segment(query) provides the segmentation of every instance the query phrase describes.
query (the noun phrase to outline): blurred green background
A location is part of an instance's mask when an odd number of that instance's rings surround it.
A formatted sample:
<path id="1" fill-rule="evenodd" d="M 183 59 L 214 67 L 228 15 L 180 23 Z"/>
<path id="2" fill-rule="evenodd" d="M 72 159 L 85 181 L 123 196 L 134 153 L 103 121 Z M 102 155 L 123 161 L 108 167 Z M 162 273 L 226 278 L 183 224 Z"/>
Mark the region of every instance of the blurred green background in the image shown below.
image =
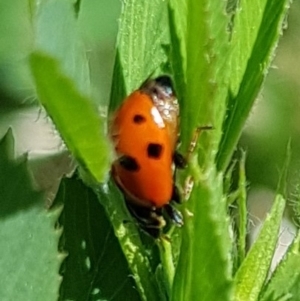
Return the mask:
<path id="1" fill-rule="evenodd" d="M 300 21 L 299 17 L 300 13 L 300 5 L 299 1 L 294 1 L 288 15 L 282 37 L 277 48 L 275 57 L 265 81 L 263 88 L 254 106 L 244 129 L 243 135 L 240 140 L 239 146 L 247 151 L 246 172 L 249 185 L 248 206 L 250 213 L 250 223 L 257 225 L 265 216 L 266 212 L 270 209 L 278 183 L 280 173 L 286 157 L 288 141 L 290 140 L 292 153 L 287 184 L 288 192 L 288 204 L 292 203 L 299 193 L 300 167 L 300 142 L 299 138 L 300 130 L 300 104 L 299 100 L 300 90 Z M 290 236 L 293 226 L 289 225 L 285 225 L 282 230 L 287 233 L 281 236 L 285 239 L 285 235 Z M 288 206 L 286 213 L 291 219 L 294 212 L 292 207 Z"/>
<path id="2" fill-rule="evenodd" d="M 247 174 L 252 186 L 262 185 L 275 190 L 277 184 L 280 170 L 284 160 L 288 140 L 291 139 L 293 156 L 292 157 L 291 172 L 296 180 L 300 161 L 299 152 L 300 108 L 299 96 L 300 92 L 300 37 L 299 33 L 300 25 L 299 15 L 300 11 L 300 3 L 294 0 L 286 24 L 286 28 L 283 32 L 283 36 L 280 41 L 276 54 L 262 91 L 255 104 L 249 119 L 246 125 L 243 136 L 240 143 L 248 152 L 247 167 Z"/>
<path id="3" fill-rule="evenodd" d="M 284 160 L 288 139 L 292 141 L 292 157 L 289 187 L 291 192 L 297 192 L 300 175 L 298 170 L 300 166 L 300 143 L 298 138 L 300 129 L 300 103 L 297 98 L 300 93 L 300 36 L 299 32 L 300 24 L 300 2 L 294 1 L 287 20 L 287 27 L 281 40 L 273 63 L 262 90 L 244 130 L 239 146 L 247 151 L 247 172 L 250 195 L 257 190 L 274 191 L 278 182 L 279 172 Z M 28 56 L 33 48 L 35 41 L 34 15 L 40 2 L 17 0 L 8 1 L 0 0 L 0 136 L 4 135 L 8 128 L 12 126 L 16 141 L 16 156 L 29 151 L 29 159 L 34 161 L 38 158 L 47 158 L 63 150 L 61 142 L 49 120 L 39 110 L 36 104 L 35 94 L 28 65 Z M 121 0 L 81 0 L 78 18 L 78 28 L 88 58 L 90 73 L 92 98 L 98 103 L 101 112 L 105 112 L 110 92 L 118 22 L 121 11 Z M 39 183 L 41 188 L 46 185 Z"/>

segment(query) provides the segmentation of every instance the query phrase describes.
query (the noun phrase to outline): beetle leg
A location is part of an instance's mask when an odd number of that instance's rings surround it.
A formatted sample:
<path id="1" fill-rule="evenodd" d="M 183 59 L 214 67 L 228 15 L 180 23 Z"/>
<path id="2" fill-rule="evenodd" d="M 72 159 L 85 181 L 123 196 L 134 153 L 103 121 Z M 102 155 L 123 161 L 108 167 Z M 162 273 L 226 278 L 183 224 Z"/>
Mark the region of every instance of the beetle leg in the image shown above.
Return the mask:
<path id="1" fill-rule="evenodd" d="M 179 204 L 182 203 L 181 195 L 179 190 L 177 186 L 175 185 L 173 185 L 172 197 L 171 201 L 173 201 Z"/>
<path id="2" fill-rule="evenodd" d="M 211 126 L 199 126 L 201 127 L 197 127 L 193 135 L 193 137 L 188 148 L 187 157 L 186 155 L 186 159 L 187 163 L 190 159 L 190 157 L 194 151 L 198 142 L 199 137 L 201 132 L 204 130 L 211 130 L 214 128 Z"/>
<path id="3" fill-rule="evenodd" d="M 202 127 L 197 127 L 193 135 L 193 137 L 188 148 L 188 151 L 186 156 L 184 159 L 186 163 L 187 164 L 191 159 L 191 157 L 193 153 L 195 150 L 200 134 L 203 130 L 211 130 L 214 128 L 211 126 L 200 126 Z M 185 180 L 183 190 L 183 199 L 186 200 L 188 199 L 192 190 L 194 183 L 193 177 L 192 176 L 188 176 Z"/>
<path id="4" fill-rule="evenodd" d="M 173 156 L 173 160 L 176 168 L 180 169 L 184 169 L 187 165 L 187 163 L 186 159 L 182 154 L 177 151 L 176 150 Z"/>
<path id="5" fill-rule="evenodd" d="M 165 211 L 168 216 L 173 222 L 176 226 L 180 227 L 184 224 L 183 221 L 183 217 L 180 211 L 175 208 L 175 207 L 170 204 L 168 204 L 164 206 Z"/>
<path id="6" fill-rule="evenodd" d="M 155 238 L 157 238 L 160 236 L 162 229 L 166 224 L 166 222 L 162 214 L 162 209 L 154 207 L 152 208 L 143 207 L 135 205 L 129 202 L 126 202 L 127 207 L 132 215 L 134 216 L 143 230 Z"/>

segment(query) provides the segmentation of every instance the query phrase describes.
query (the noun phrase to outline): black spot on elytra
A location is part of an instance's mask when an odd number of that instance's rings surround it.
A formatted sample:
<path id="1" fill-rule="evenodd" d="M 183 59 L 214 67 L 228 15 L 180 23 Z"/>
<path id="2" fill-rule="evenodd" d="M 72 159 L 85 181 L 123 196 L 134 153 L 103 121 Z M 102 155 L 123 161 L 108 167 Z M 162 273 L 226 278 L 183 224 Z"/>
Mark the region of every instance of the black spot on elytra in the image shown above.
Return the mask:
<path id="1" fill-rule="evenodd" d="M 140 124 L 146 121 L 146 119 L 143 115 L 137 114 L 135 116 L 134 114 L 133 121 L 134 123 L 139 124 Z"/>
<path id="2" fill-rule="evenodd" d="M 133 157 L 127 156 L 122 156 L 118 161 L 121 166 L 128 171 L 137 171 L 141 168 L 140 167 L 137 162 Z"/>
<path id="3" fill-rule="evenodd" d="M 147 148 L 147 153 L 148 157 L 158 159 L 161 157 L 162 152 L 163 148 L 161 144 L 154 143 L 150 143 Z"/>

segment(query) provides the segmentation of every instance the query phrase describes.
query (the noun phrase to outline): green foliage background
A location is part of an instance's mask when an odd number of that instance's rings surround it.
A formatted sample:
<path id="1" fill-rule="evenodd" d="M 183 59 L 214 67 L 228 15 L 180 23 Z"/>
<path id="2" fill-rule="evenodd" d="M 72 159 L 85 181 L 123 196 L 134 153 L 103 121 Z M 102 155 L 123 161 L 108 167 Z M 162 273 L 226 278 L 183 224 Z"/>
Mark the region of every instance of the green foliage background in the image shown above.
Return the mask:
<path id="1" fill-rule="evenodd" d="M 272 35 L 265 37 L 263 33 L 282 11 L 279 1 L 244 2 L 244 10 L 250 12 L 253 4 L 258 9 L 266 3 L 269 10 L 260 32 L 265 39 L 252 45 L 255 32 L 245 30 L 253 27 L 243 27 L 250 19 L 254 23 L 259 14 L 241 14 L 235 18 L 236 29 L 231 38 L 246 41 L 245 45 L 239 43 L 232 55 L 232 70 L 225 70 L 228 47 L 223 29 L 226 22 L 219 1 L 203 1 L 203 6 L 186 7 L 185 1 L 170 1 L 170 20 L 163 10 L 159 10 L 159 1 L 127 1 L 126 9 L 121 10 L 121 3 L 117 1 L 82 0 L 75 3 L 70 1 L 0 1 L 0 137 L 5 137 L 0 143 L 0 273 L 1 277 L 0 300 L 125 300 L 166 300 L 290 300 L 298 300 L 299 269 L 289 273 L 299 262 L 299 236 L 295 241 L 287 258 L 269 282 L 265 282 L 276 241 L 285 203 L 285 189 L 291 191 L 297 205 L 299 179 L 298 170 L 298 125 L 299 59 L 300 39 L 297 34 L 300 5 L 296 2 L 292 7 L 289 20 L 289 27 L 279 47 L 269 75 L 240 140 L 240 147 L 247 150 L 246 164 L 242 158 L 232 198 L 238 201 L 239 223 L 235 231 L 239 236 L 237 245 L 228 230 L 230 225 L 225 208 L 227 190 L 219 170 L 225 171 L 229 157 L 254 98 L 249 97 L 249 91 L 254 94 L 263 78 L 261 71 L 268 63 L 268 55 L 260 45 L 272 43 Z M 156 242 L 139 232 L 122 202 L 122 195 L 107 178 L 110 160 L 110 146 L 105 137 L 106 124 L 95 112 L 102 116 L 108 106 L 112 111 L 126 94 L 137 87 L 150 74 L 156 75 L 163 72 L 174 73 L 175 84 L 182 103 L 182 152 L 186 149 L 192 131 L 199 123 L 206 124 L 214 120 L 215 131 L 203 134 L 198 158 L 191 162 L 189 172 L 193 174 L 197 183 L 190 202 L 183 207 L 196 215 L 194 224 L 190 222 L 187 213 L 185 228 L 172 232 L 172 245 L 163 240 Z M 275 195 L 280 175 L 282 179 L 271 211 L 255 244 L 245 259 L 246 214 L 245 199 L 259 189 L 270 190 Z M 58 185 L 62 176 L 73 169 L 74 163 L 45 114 L 37 105 L 36 94 L 50 115 L 82 168 L 70 179 L 65 179 Z M 229 100 L 225 133 L 230 138 L 217 147 L 222 135 L 221 128 L 228 82 L 231 83 L 232 96 Z M 240 73 L 247 62 L 244 58 L 254 53 L 243 80 Z M 162 65 L 167 53 L 173 60 L 171 65 Z M 284 175 L 288 165 L 291 177 L 286 186 Z M 200 35 L 201 56 L 194 44 Z M 250 69 L 261 60 L 266 64 L 256 70 Z M 287 155 L 286 145 L 291 138 L 291 155 Z M 161 26 L 169 21 L 171 35 Z M 52 203 L 57 191 L 57 196 L 51 210 L 44 209 Z M 117 38 L 118 21 L 121 15 L 121 29 Z M 140 28 L 143 19 L 147 19 L 149 23 Z M 115 54 L 116 38 L 119 49 Z M 262 204 L 258 197 L 253 203 Z M 216 154 L 218 166 L 213 165 Z M 208 62 L 207 53 L 214 59 Z M 199 65 L 204 72 L 198 75 Z M 180 55 L 183 65 L 177 63 Z M 160 44 L 165 47 L 151 47 Z"/>

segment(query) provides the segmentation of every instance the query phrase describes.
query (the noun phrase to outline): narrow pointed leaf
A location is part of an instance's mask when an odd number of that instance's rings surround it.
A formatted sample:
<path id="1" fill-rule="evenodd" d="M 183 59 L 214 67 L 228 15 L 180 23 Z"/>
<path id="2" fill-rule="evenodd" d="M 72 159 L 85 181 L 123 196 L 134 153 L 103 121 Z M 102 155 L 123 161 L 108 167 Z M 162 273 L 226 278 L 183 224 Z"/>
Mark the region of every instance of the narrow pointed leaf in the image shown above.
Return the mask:
<path id="1" fill-rule="evenodd" d="M 272 300 L 276 300 L 282 297 L 290 297 L 285 300 L 294 300 L 292 301 L 300 300 L 300 294 L 299 296 L 300 288 L 300 281 L 299 283 L 300 275 L 299 267 L 300 265 L 300 235 L 299 232 L 293 243 L 290 247 L 284 259 L 280 263 L 278 267 L 277 267 L 260 299 L 262 301 Z"/>
<path id="2" fill-rule="evenodd" d="M 178 94 L 183 98 L 179 99 L 181 106 L 181 149 L 186 152 L 190 143 L 193 133 L 198 126 L 212 125 L 214 129 L 202 135 L 201 139 L 199 157 L 189 163 L 195 180 L 195 186 L 186 207 L 189 213 L 185 217 L 185 224 L 182 230 L 182 242 L 179 262 L 176 271 L 172 295 L 172 300 L 230 300 L 230 244 L 228 219 L 226 211 L 226 203 L 222 195 L 223 190 L 221 176 L 216 173 L 213 164 L 216 148 L 221 135 L 221 127 L 225 110 L 228 71 L 226 67 L 228 51 L 228 37 L 226 33 L 227 19 L 224 12 L 225 6 L 209 1 L 202 1 L 200 6 L 198 1 L 170 1 L 170 26 L 172 42 L 171 48 L 172 62 L 176 84 L 181 89 Z M 182 67 L 177 63 L 182 59 Z M 220 271 L 217 278 L 215 270 Z M 199 161 L 203 170 L 199 170 Z M 180 51 L 174 47 L 179 47 Z"/>
<path id="3" fill-rule="evenodd" d="M 204 1 L 201 5 L 196 1 L 191 1 L 187 4 L 183 1 L 171 1 L 169 9 L 170 13 L 171 51 L 172 64 L 174 71 L 174 78 L 179 89 L 178 94 L 180 97 L 182 126 L 181 127 L 182 148 L 185 153 L 191 138 L 196 127 L 208 125 L 212 125 L 214 129 L 213 141 L 206 142 L 206 150 L 212 159 L 215 154 L 217 145 L 221 135 L 221 126 L 225 112 L 225 106 L 227 94 L 228 70 L 225 65 L 228 63 L 228 37 L 226 33 L 226 28 L 228 20 L 225 14 L 225 7 L 217 3 L 209 1 Z"/>
<path id="4" fill-rule="evenodd" d="M 101 120 L 96 108 L 89 99 L 80 93 L 77 89 L 73 81 L 63 73 L 57 61 L 51 57 L 41 53 L 36 52 L 31 55 L 31 66 L 40 102 L 42 103 L 46 110 L 53 120 L 67 146 L 72 152 L 77 160 L 81 162 L 85 168 L 87 168 L 95 179 L 99 182 L 104 180 L 108 170 L 111 156 L 108 143 L 104 133 L 104 122 Z"/>
<path id="5" fill-rule="evenodd" d="M 281 195 L 277 195 L 274 204 L 270 213 L 267 217 L 263 225 L 257 240 L 251 248 L 247 256 L 240 267 L 235 276 L 235 301 L 256 301 L 266 280 L 269 270 L 271 262 L 277 243 L 282 216 L 285 206 L 285 200 Z"/>
<path id="6" fill-rule="evenodd" d="M 188 213 L 185 217 L 185 224 L 183 232 L 181 251 L 178 265 L 175 276 L 172 300 L 180 301 L 191 300 L 230 300 L 230 249 L 229 226 L 228 219 L 226 215 L 226 202 L 222 195 L 222 177 L 214 172 L 205 175 L 206 180 L 195 187 L 192 195 L 187 206 Z"/>
<path id="7" fill-rule="evenodd" d="M 154 259 L 154 254 L 150 248 L 147 248 L 141 239 L 139 230 L 138 230 L 136 221 L 130 216 L 120 192 L 110 181 L 100 187 L 95 188 L 99 201 L 103 205 L 113 227 L 115 235 L 118 239 L 123 252 L 126 258 L 138 291 L 142 300 L 167 300 L 165 295 L 159 290 L 159 284 L 163 287 L 163 283 L 158 283 L 156 278 L 155 271 L 157 267 L 157 263 Z M 152 244 L 154 243 L 151 237 Z"/>
<path id="8" fill-rule="evenodd" d="M 167 20 L 167 5 L 165 1 L 159 0 L 148 1 L 146 0 L 132 0 L 130 1 L 124 1 L 120 21 L 118 38 L 117 43 L 117 57 L 116 57 L 112 91 L 113 98 L 111 99 L 110 110 L 113 110 L 122 100 L 124 96 L 140 86 L 144 80 L 158 71 L 166 61 L 166 56 L 162 46 L 168 42 L 168 37 L 166 24 Z M 114 90 L 119 88 L 120 84 L 124 86 L 125 91 L 120 91 L 122 95 L 117 95 Z"/>
<path id="9" fill-rule="evenodd" d="M 246 250 L 247 228 L 247 188 L 245 169 L 246 152 L 243 152 L 242 155 L 241 161 L 240 161 L 238 190 L 239 190 L 239 195 L 237 201 L 239 213 L 238 238 L 238 265 L 240 265 L 243 261 L 245 257 Z"/>
<path id="10" fill-rule="evenodd" d="M 230 92 L 228 106 L 228 113 L 224 125 L 224 131 L 220 147 L 218 153 L 217 163 L 220 170 L 226 170 L 244 125 L 255 99 L 257 96 L 273 57 L 282 29 L 284 20 L 289 2 L 289 0 L 247 1 L 241 1 L 237 9 L 238 13 L 233 29 L 233 34 L 231 44 L 233 51 L 231 55 L 231 64 L 230 68 L 232 75 L 230 85 Z"/>

